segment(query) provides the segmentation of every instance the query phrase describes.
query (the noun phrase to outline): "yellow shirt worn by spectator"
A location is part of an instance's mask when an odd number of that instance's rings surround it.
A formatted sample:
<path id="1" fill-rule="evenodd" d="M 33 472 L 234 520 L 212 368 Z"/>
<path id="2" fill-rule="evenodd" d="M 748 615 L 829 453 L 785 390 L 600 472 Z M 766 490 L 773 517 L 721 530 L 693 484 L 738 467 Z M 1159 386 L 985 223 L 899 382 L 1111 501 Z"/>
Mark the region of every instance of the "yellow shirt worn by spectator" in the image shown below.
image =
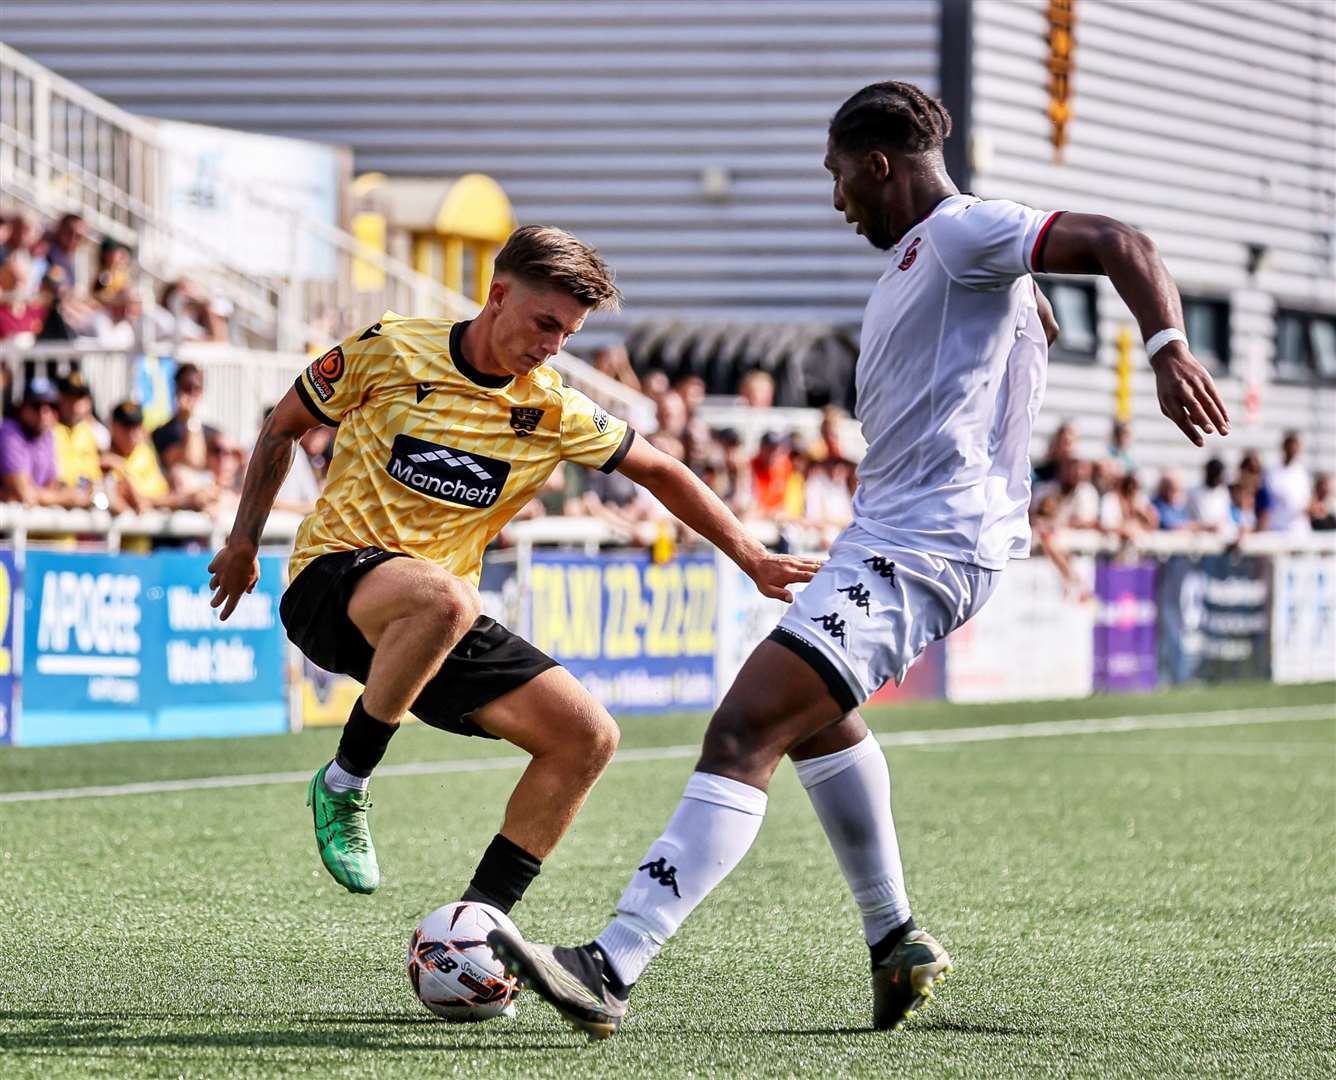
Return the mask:
<path id="1" fill-rule="evenodd" d="M 120 474 L 138 496 L 144 499 L 159 499 L 169 494 L 169 485 L 159 465 L 157 455 L 151 443 L 145 441 L 136 446 L 118 470 Z"/>
<path id="2" fill-rule="evenodd" d="M 73 425 L 57 424 L 53 433 L 59 478 L 62 484 L 71 487 L 77 487 L 84 483 L 95 488 L 102 483 L 102 472 L 96 436 L 90 424 L 82 420 Z"/>
<path id="3" fill-rule="evenodd" d="M 452 573 L 477 583 L 485 547 L 540 489 L 559 461 L 566 460 L 610 472 L 621 462 L 635 436 L 624 421 L 613 417 L 580 392 L 563 384 L 559 373 L 545 365 L 522 377 L 492 376 L 475 369 L 462 354 L 462 339 L 467 323 L 428 318 L 406 318 L 387 311 L 379 323 L 351 337 L 312 363 L 295 381 L 299 396 L 315 418 L 338 429 L 328 478 L 315 508 L 299 529 L 290 566 L 292 580 L 315 558 L 326 553 L 376 547 L 430 560 Z"/>

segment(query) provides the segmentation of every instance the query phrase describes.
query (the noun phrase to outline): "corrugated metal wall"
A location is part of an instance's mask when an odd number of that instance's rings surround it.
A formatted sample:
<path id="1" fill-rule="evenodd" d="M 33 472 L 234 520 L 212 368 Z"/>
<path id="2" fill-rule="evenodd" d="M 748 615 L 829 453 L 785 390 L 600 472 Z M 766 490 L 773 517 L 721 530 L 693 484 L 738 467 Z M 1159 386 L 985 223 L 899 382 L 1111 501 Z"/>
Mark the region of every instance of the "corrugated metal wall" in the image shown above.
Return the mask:
<path id="1" fill-rule="evenodd" d="M 1330 0 L 1270 0 L 1252 4 L 1221 0 L 1077 0 L 1072 109 L 1063 163 L 1055 162 L 1048 114 L 1048 0 L 974 0 L 972 186 L 982 197 L 1012 197 L 1039 207 L 1111 214 L 1145 230 L 1156 242 L 1184 292 L 1230 301 L 1232 376 L 1223 382 L 1229 404 L 1239 422 L 1228 456 L 1249 445 L 1273 450 L 1283 426 L 1305 426 L 1313 435 L 1315 458 L 1336 464 L 1336 392 L 1278 383 L 1263 387 L 1260 414 L 1247 422 L 1244 381 L 1250 357 L 1258 355 L 1269 373 L 1275 338 L 1273 312 L 1278 305 L 1336 311 L 1336 8 Z M 1117 329 L 1131 318 L 1106 280 L 1099 280 L 1100 369 L 1054 363 L 1040 435 L 1066 415 L 1078 417 L 1090 450 L 1105 438 L 1112 409 L 1114 346 Z M 1136 384 L 1137 435 L 1148 459 L 1199 462 L 1203 457 L 1158 417 L 1151 376 L 1141 359 Z M 1264 245 L 1269 254 L 1261 271 L 1249 274 L 1249 245 Z"/>
<path id="2" fill-rule="evenodd" d="M 479 170 L 500 180 L 523 220 L 559 223 L 602 248 L 626 288 L 629 319 L 665 314 L 709 318 L 858 321 L 879 261 L 830 208 L 828 179 L 821 167 L 826 119 L 851 91 L 878 78 L 900 77 L 936 88 L 937 0 L 817 0 L 763 0 L 403 2 L 351 3 L 231 0 L 88 2 L 81 0 L 5 0 L 3 40 L 120 105 L 147 114 L 346 144 L 354 148 L 358 171 L 447 175 Z M 718 169 L 728 191 L 710 197 L 705 171 Z"/>

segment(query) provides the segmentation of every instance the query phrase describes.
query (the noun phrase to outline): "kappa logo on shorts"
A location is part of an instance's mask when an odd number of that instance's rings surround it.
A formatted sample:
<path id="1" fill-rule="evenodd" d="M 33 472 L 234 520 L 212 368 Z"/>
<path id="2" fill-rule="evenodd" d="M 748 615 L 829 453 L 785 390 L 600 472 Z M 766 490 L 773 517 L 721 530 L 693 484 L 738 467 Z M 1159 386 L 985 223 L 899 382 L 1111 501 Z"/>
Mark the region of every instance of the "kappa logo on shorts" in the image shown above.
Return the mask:
<path id="1" fill-rule="evenodd" d="M 334 393 L 333 385 L 343 376 L 346 366 L 343 352 L 340 346 L 336 346 L 310 365 L 307 370 L 308 378 L 320 401 L 325 404 L 331 399 Z"/>
<path id="2" fill-rule="evenodd" d="M 870 594 L 864 585 L 858 581 L 854 585 L 834 591 L 848 596 L 849 600 L 866 614 L 870 614 Z"/>
<path id="3" fill-rule="evenodd" d="M 510 424 L 516 436 L 524 438 L 533 433 L 541 420 L 545 410 L 537 408 L 523 407 L 511 407 L 510 412 Z"/>
<path id="4" fill-rule="evenodd" d="M 497 502 L 511 467 L 510 463 L 474 452 L 466 452 L 454 447 L 424 441 L 401 433 L 395 436 L 387 470 L 394 479 L 418 492 L 431 498 L 461 506 L 482 509 L 490 508 Z"/>
<path id="5" fill-rule="evenodd" d="M 810 621 L 820 624 L 821 628 L 826 632 L 843 647 L 847 648 L 846 625 L 845 620 L 835 613 L 831 613 L 822 616 L 812 617 Z"/>
<path id="6" fill-rule="evenodd" d="M 896 565 L 893 561 L 882 556 L 873 556 L 867 559 L 863 560 L 863 564 L 868 566 L 882 578 L 890 580 L 892 587 L 896 586 L 895 575 Z"/>
<path id="7" fill-rule="evenodd" d="M 651 879 L 666 887 L 670 887 L 676 896 L 680 898 L 681 894 L 678 889 L 676 879 L 676 867 L 667 865 L 666 857 L 661 857 L 654 861 L 645 863 L 638 867 L 638 871 L 647 871 Z"/>

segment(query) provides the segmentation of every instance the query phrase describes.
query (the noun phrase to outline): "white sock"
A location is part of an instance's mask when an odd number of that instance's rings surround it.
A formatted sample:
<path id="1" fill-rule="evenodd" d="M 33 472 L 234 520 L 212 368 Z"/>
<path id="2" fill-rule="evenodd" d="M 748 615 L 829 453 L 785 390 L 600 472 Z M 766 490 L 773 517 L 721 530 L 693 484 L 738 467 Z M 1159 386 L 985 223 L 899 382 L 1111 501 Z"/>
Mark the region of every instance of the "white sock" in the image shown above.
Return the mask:
<path id="1" fill-rule="evenodd" d="M 758 834 L 767 804 L 767 794 L 752 786 L 717 775 L 697 772 L 692 775 L 665 832 L 650 847 L 618 903 L 616 917 L 596 940 L 620 980 L 628 986 L 637 981 L 644 969 L 693 909 L 739 864 Z"/>
<path id="2" fill-rule="evenodd" d="M 327 768 L 324 777 L 324 783 L 327 789 L 335 793 L 344 793 L 351 790 L 366 791 L 369 785 L 369 777 L 360 777 L 345 771 L 334 759 Z"/>
<path id="3" fill-rule="evenodd" d="M 798 775 L 811 800 L 862 915 L 866 939 L 871 946 L 908 920 L 910 912 L 892 813 L 889 770 L 884 753 L 871 732 L 861 743 L 836 753 L 795 763 Z"/>

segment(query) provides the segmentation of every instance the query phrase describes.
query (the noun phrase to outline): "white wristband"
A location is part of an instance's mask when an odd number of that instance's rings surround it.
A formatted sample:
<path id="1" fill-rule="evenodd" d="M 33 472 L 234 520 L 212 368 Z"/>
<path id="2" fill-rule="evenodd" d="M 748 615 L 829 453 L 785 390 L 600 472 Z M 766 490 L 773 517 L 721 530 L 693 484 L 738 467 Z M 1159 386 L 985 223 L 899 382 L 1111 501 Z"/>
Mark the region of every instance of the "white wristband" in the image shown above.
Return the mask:
<path id="1" fill-rule="evenodd" d="M 1153 358 L 1156 353 L 1171 342 L 1180 341 L 1186 344 L 1188 340 L 1184 332 L 1175 328 L 1166 328 L 1152 335 L 1145 343 L 1145 347 L 1148 359 Z"/>

